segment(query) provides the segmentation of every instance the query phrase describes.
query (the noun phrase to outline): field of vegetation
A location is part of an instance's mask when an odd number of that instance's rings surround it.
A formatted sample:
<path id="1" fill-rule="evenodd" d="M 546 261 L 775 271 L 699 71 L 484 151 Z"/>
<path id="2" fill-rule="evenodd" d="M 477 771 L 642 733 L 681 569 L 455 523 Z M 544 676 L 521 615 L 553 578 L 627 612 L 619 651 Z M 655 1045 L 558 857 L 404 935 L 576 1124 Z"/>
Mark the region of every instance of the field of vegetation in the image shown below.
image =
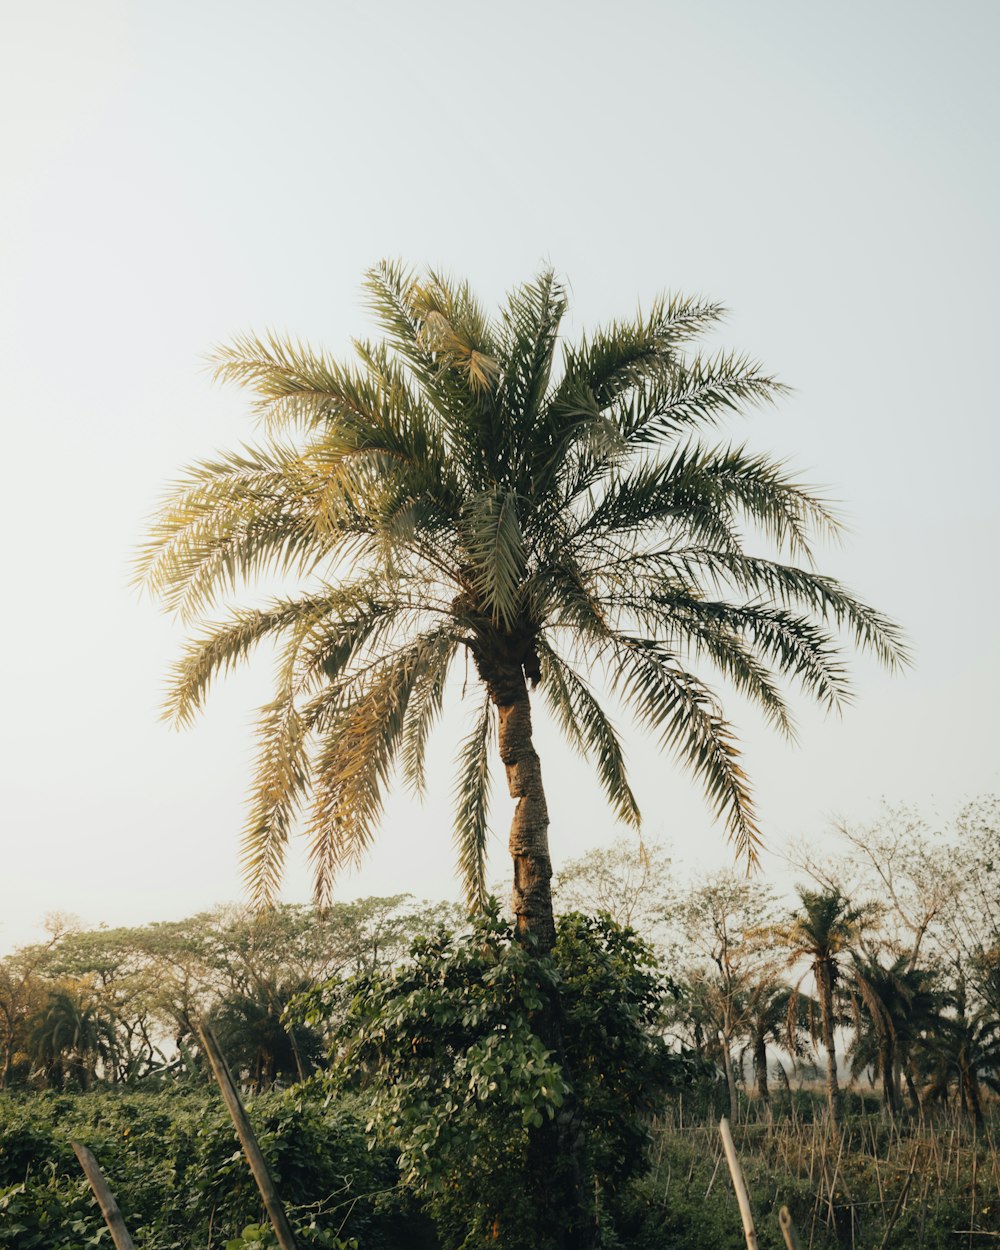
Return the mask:
<path id="1" fill-rule="evenodd" d="M 150 1249 L 272 1243 L 261 1202 L 202 1053 L 197 1024 L 210 1021 L 243 1090 L 261 1145 L 303 1247 L 515 1247 L 547 1244 L 537 1215 L 546 1193 L 558 1195 L 559 1124 L 573 1123 L 598 1246 L 739 1248 L 743 1233 L 718 1130 L 719 1115 L 729 1116 L 749 1188 L 761 1247 L 782 1245 L 776 1212 L 787 1204 L 804 1245 L 820 1250 L 985 1245 L 1000 1232 L 1000 1009 L 994 876 L 1000 853 L 998 805 L 982 799 L 939 834 L 901 811 L 870 828 L 840 833 L 841 855 L 803 861 L 798 899 L 778 900 L 761 883 L 730 875 L 681 884 L 662 851 L 623 843 L 570 864 L 557 880 L 558 940 L 551 957 L 533 954 L 496 907 L 470 928 L 458 909 L 400 898 L 360 900 L 324 911 L 284 905 L 261 915 L 235 907 L 173 923 L 86 931 L 54 918 L 49 941 L 18 950 L 0 962 L 0 1246 L 59 1249 L 108 1243 L 101 1218 L 69 1143 L 75 1137 L 97 1154 L 137 1244 Z M 554 983 L 562 1006 L 563 1053 L 555 1056 L 538 1037 L 538 1015 Z M 551 1154 L 541 1175 L 535 1154 L 539 1134 Z"/>
<path id="2" fill-rule="evenodd" d="M 724 1114 L 743 1159 L 762 1246 L 778 1245 L 777 1211 L 786 1206 L 809 1250 L 952 1246 L 1000 1235 L 993 1094 L 1000 1083 L 1000 803 L 973 802 L 946 831 L 893 811 L 871 828 L 840 830 L 840 855 L 797 854 L 798 894 L 781 899 L 758 877 L 731 872 L 681 884 L 664 855 L 633 840 L 563 867 L 553 889 L 548 807 L 531 717 L 543 709 L 586 760 L 617 818 L 637 832 L 642 820 L 612 712 L 624 711 L 699 780 L 745 869 L 755 866 L 763 835 L 736 734 L 702 668 L 792 736 L 789 685 L 830 711 L 852 699 L 845 652 L 865 651 L 891 673 L 910 664 L 900 626 L 816 568 L 817 543 L 840 529 L 823 495 L 795 479 L 781 461 L 716 437 L 721 422 L 786 395 L 776 378 L 745 354 L 697 347 L 723 316 L 719 304 L 675 295 L 569 343 L 563 336 L 569 292 L 549 268 L 513 290 L 491 318 L 465 283 L 383 261 L 364 280 L 382 342 L 357 341 L 351 362 L 273 335 L 241 337 L 215 354 L 217 377 L 248 389 L 263 432 L 258 444 L 189 468 L 160 504 L 137 559 L 136 579 L 190 628 L 168 684 L 165 713 L 178 726 L 193 720 L 217 680 L 267 646 L 278 660 L 272 699 L 261 711 L 242 856 L 253 905 L 138 928 L 83 931 L 55 917 L 47 939 L 0 961 L 0 1245 L 65 1250 L 106 1240 L 71 1143 L 96 1152 L 143 1250 L 269 1244 L 260 1205 L 212 1078 L 240 1117 L 212 1036 L 242 1087 L 278 1192 L 301 1245 L 356 1250 L 405 1245 L 436 1250 L 695 1250 L 739 1245 L 743 1236 L 717 1129 Z M 387 788 L 397 779 L 424 794 L 428 740 L 451 695 L 475 705 L 456 760 L 454 835 L 463 909 L 394 898 L 331 904 L 333 881 L 376 837 Z M 486 890 L 491 770 L 501 765 L 512 803 L 510 915 Z M 300 825 L 309 840 L 318 908 L 277 904 L 288 837 Z M 288 1246 L 277 1199 L 267 1198 L 269 1222 Z"/>

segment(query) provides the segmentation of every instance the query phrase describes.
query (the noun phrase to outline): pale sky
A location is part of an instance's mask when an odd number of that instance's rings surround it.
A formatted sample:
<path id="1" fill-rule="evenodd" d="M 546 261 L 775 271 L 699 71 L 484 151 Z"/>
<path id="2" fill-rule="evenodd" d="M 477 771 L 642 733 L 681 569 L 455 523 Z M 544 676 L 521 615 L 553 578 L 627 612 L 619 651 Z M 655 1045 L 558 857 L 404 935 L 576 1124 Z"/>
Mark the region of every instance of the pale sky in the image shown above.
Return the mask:
<path id="1" fill-rule="evenodd" d="M 266 664 L 220 688 L 198 726 L 180 735 L 157 721 L 164 675 L 184 632 L 128 587 L 128 565 L 159 492 L 184 465 L 254 436 L 243 395 L 211 385 L 202 356 L 239 331 L 273 328 L 344 353 L 352 335 L 371 332 L 358 289 L 363 268 L 388 255 L 466 275 L 489 304 L 548 261 L 572 284 L 570 333 L 633 310 L 665 288 L 721 299 L 733 310 L 720 341 L 756 354 L 796 391 L 776 410 L 732 424 L 732 435 L 785 457 L 840 501 L 852 534 L 822 565 L 907 628 L 917 660 L 912 674 L 892 679 L 858 659 L 856 706 L 834 721 L 796 700 L 802 742 L 791 748 L 735 704 L 769 845 L 803 834 L 822 840 L 835 814 L 865 823 L 883 798 L 947 813 L 965 798 L 1000 788 L 995 713 L 1000 683 L 996 400 L 999 8 L 994 2 L 768 2 L 379 3 L 0 0 L 0 349 L 4 387 L 2 827 L 0 951 L 32 937 L 43 914 L 56 909 L 116 925 L 179 916 L 240 895 L 238 845 L 255 707 L 268 693 Z M 364 872 L 341 882 L 342 896 L 410 890 L 431 897 L 454 894 L 447 762 L 456 724 L 446 722 L 437 745 L 435 798 L 420 808 L 403 795 L 388 805 L 383 835 Z M 692 779 L 633 733 L 629 752 L 649 834 L 694 864 L 723 864 L 731 856 Z M 539 732 L 556 866 L 617 834 L 588 771 L 543 726 Z M 496 803 L 493 878 L 506 880 L 506 798 Z M 294 847 L 285 897 L 308 898 L 303 852 Z"/>

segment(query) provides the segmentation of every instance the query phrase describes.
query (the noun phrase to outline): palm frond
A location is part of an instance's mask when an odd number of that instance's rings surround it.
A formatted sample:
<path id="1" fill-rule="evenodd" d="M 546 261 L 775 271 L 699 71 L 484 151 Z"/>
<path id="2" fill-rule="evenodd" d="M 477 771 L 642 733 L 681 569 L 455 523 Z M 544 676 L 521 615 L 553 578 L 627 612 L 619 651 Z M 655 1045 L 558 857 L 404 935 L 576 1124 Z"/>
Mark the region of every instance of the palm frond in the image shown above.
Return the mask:
<path id="1" fill-rule="evenodd" d="M 328 592 L 317 596 L 278 600 L 264 610 L 237 610 L 227 622 L 209 625 L 204 633 L 187 641 L 181 658 L 173 667 L 164 708 L 164 718 L 179 726 L 190 724 L 203 705 L 214 679 L 231 671 L 247 659 L 255 647 L 263 640 L 288 630 L 301 630 L 304 622 L 312 622 L 329 612 L 334 599 Z"/>
<path id="2" fill-rule="evenodd" d="M 743 413 L 748 407 L 773 402 L 788 392 L 788 388 L 764 371 L 760 363 L 742 354 L 720 351 L 711 357 L 698 355 L 685 359 L 675 359 L 667 370 L 648 378 L 642 378 L 616 402 L 612 410 L 624 438 L 632 446 L 648 446 L 673 437 L 686 427 L 714 425 L 726 416 Z"/>
<path id="3" fill-rule="evenodd" d="M 575 347 L 567 347 L 564 352 L 564 379 L 553 401 L 558 408 L 565 395 L 572 394 L 582 383 L 594 396 L 599 408 L 603 408 L 634 385 L 661 372 L 679 360 L 678 349 L 687 341 L 717 323 L 725 311 L 720 304 L 681 296 L 658 298 L 645 317 L 640 313 L 632 322 L 616 322 L 584 339 Z"/>
<path id="4" fill-rule="evenodd" d="M 698 679 L 678 666 L 674 657 L 648 639 L 608 635 L 612 687 L 627 701 L 640 723 L 659 734 L 662 745 L 675 751 L 702 783 L 715 814 L 724 821 L 738 853 L 751 867 L 757 864 L 760 839 L 751 791 L 731 725 L 724 718 L 715 696 Z"/>
<path id="5" fill-rule="evenodd" d="M 519 518 L 519 500 L 513 493 L 496 491 L 475 495 L 468 501 L 462 521 L 462 532 L 469 555 L 469 575 L 477 593 L 483 610 L 504 626 L 509 627 L 517 616 L 520 604 L 520 591 L 525 563 L 525 553 Z"/>
<path id="6" fill-rule="evenodd" d="M 383 797 L 400 745 L 408 705 L 415 687 L 428 670 L 439 665 L 441 647 L 450 645 L 451 631 L 445 626 L 437 632 L 422 636 L 391 654 L 369 671 L 359 691 L 355 683 L 343 689 L 343 701 L 327 711 L 320 727 L 321 739 L 313 762 L 312 807 L 307 828 L 317 902 L 327 902 L 337 870 L 346 864 L 356 864 L 370 844 L 382 813 Z"/>
<path id="7" fill-rule="evenodd" d="M 470 912 L 481 911 L 486 899 L 486 869 L 489 809 L 491 791 L 490 760 L 495 738 L 495 711 L 487 695 L 482 702 L 473 727 L 460 746 L 458 757 L 458 768 L 454 792 L 455 812 L 453 825 L 455 845 L 458 853 L 458 871 Z"/>
<path id="8" fill-rule="evenodd" d="M 628 781 L 623 749 L 616 730 L 597 701 L 587 682 L 566 663 L 543 640 L 536 642 L 541 662 L 542 680 L 541 689 L 551 711 L 565 736 L 583 757 L 596 761 L 598 778 L 612 807 L 623 822 L 637 829 L 641 823 L 641 816 L 634 794 Z"/>
<path id="9" fill-rule="evenodd" d="M 704 568 L 728 578 L 741 591 L 754 595 L 767 594 L 773 602 L 790 607 L 804 606 L 823 620 L 829 620 L 852 635 L 855 645 L 871 652 L 889 671 L 898 671 L 910 665 L 910 653 L 900 628 L 887 617 L 859 600 L 835 579 L 775 561 L 731 551 L 703 553 L 700 558 Z"/>
<path id="10" fill-rule="evenodd" d="M 188 620 L 245 580 L 268 573 L 302 576 L 324 554 L 316 532 L 313 487 L 296 450 L 274 445 L 268 448 L 253 448 L 190 468 L 186 478 L 175 485 L 151 523 L 148 537 L 134 565 L 134 580 Z"/>
<path id="11" fill-rule="evenodd" d="M 257 730 L 259 745 L 242 841 L 241 858 L 244 878 L 254 904 L 259 907 L 270 906 L 275 901 L 280 886 L 288 841 L 311 778 L 307 745 L 311 727 L 309 719 L 300 714 L 290 691 L 286 690 L 261 710 Z"/>
<path id="12" fill-rule="evenodd" d="M 458 645 L 451 636 L 441 638 L 441 647 L 435 663 L 430 664 L 417 678 L 404 721 L 400 755 L 401 772 L 404 780 L 419 798 L 426 795 L 426 750 L 431 731 L 441 715 L 449 668 Z"/>
<path id="13" fill-rule="evenodd" d="M 512 457 L 521 461 L 534 447 L 536 439 L 532 437 L 549 385 L 559 327 L 568 305 L 564 289 L 551 269 L 545 269 L 533 281 L 522 285 L 510 294 L 503 315 L 504 339 L 501 352 L 506 363 L 500 389 L 502 406 L 513 418 L 512 427 L 519 436 L 516 446 L 511 448 Z"/>

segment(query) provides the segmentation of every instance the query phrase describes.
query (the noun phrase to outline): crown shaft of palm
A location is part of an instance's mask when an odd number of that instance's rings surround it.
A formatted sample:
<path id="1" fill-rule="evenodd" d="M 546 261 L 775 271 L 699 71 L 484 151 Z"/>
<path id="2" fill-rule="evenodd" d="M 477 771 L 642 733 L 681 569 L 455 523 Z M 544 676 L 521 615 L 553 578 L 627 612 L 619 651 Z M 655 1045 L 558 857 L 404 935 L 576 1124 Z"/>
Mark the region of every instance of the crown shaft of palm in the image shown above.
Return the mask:
<path id="1" fill-rule="evenodd" d="M 729 353 L 699 354 L 688 343 L 719 319 L 719 306 L 685 298 L 658 301 L 648 313 L 557 350 L 566 297 L 550 271 L 512 292 L 498 319 L 487 319 L 466 285 L 384 263 L 367 275 L 372 308 L 386 335 L 383 344 L 359 343 L 353 368 L 277 337 L 240 339 L 218 354 L 218 374 L 252 389 L 268 436 L 261 445 L 195 467 L 164 502 L 139 561 L 139 577 L 187 619 L 203 621 L 174 672 L 166 711 L 181 723 L 200 710 L 212 681 L 269 639 L 279 644 L 275 699 L 262 711 L 258 764 L 244 846 L 246 875 L 259 901 L 278 889 L 289 832 L 304 813 L 319 897 L 327 896 L 336 870 L 360 857 L 373 837 L 394 770 L 418 793 L 423 791 L 427 741 L 446 699 L 449 669 L 463 652 L 472 659 L 484 695 L 459 753 L 454 833 L 469 903 L 484 899 L 491 756 L 498 747 L 515 807 L 510 837 L 518 928 L 548 946 L 553 941 L 547 805 L 532 734 L 530 686 L 537 690 L 567 738 L 588 759 L 619 819 L 639 824 L 618 732 L 597 695 L 604 687 L 696 774 L 739 849 L 752 860 L 759 832 L 734 732 L 695 666 L 707 665 L 760 707 L 777 729 L 792 732 L 781 680 L 795 680 L 827 709 L 849 698 L 840 632 L 893 667 L 906 658 L 893 624 L 809 565 L 811 535 L 837 526 L 821 498 L 795 482 L 779 462 L 703 437 L 723 417 L 777 397 L 782 388 L 753 361 Z M 308 591 L 204 624 L 212 605 L 259 575 L 308 579 Z M 747 523 L 778 556 L 749 555 L 743 531 Z"/>

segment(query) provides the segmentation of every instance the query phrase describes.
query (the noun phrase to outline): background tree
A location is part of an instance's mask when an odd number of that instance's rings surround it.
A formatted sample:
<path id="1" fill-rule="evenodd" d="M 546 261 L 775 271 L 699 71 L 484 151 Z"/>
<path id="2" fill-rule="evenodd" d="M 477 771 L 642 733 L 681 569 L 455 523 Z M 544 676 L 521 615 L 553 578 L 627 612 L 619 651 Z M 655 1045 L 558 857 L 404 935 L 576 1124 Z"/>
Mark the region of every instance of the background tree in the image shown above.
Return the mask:
<path id="1" fill-rule="evenodd" d="M 907 965 L 911 970 L 917 966 L 927 934 L 934 933 L 961 888 L 961 877 L 943 839 L 931 831 L 925 821 L 907 808 L 892 809 L 875 825 L 855 830 L 845 825 L 839 826 L 842 836 L 852 849 L 855 859 L 868 867 L 867 879 L 854 896 L 879 897 L 883 903 L 882 931 L 896 949 L 907 957 Z"/>
<path id="2" fill-rule="evenodd" d="M 609 847 L 594 848 L 568 864 L 556 874 L 554 888 L 556 907 L 559 912 L 576 911 L 588 915 L 607 914 L 620 925 L 634 928 L 648 942 L 661 948 L 671 932 L 677 898 L 670 857 L 660 844 L 621 838 Z"/>
<path id="3" fill-rule="evenodd" d="M 777 969 L 767 936 L 775 920 L 775 898 L 768 887 L 722 872 L 689 894 L 681 906 L 680 919 L 687 959 L 677 961 L 686 969 L 682 976 L 685 991 L 680 1004 L 689 1011 L 689 1023 L 704 1036 L 703 1053 L 718 1056 L 725 1073 L 729 1095 L 731 1120 L 738 1121 L 738 1093 L 732 1052 L 749 1027 L 755 995 L 762 983 L 771 983 Z M 713 1043 L 712 1032 L 718 1040 L 718 1048 Z"/>
<path id="4" fill-rule="evenodd" d="M 839 1119 L 839 1090 L 835 1036 L 837 1014 L 835 998 L 841 977 L 843 960 L 857 945 L 866 924 L 870 922 L 872 915 L 871 907 L 854 905 L 835 886 L 820 892 L 799 888 L 801 908 L 788 924 L 775 928 L 774 933 L 789 949 L 789 964 L 805 961 L 814 980 L 820 1011 L 821 1037 L 826 1056 L 826 1089 L 828 1110 L 833 1124 Z"/>
<path id="5" fill-rule="evenodd" d="M 751 1059 L 759 1098 L 766 1116 L 771 1118 L 770 1089 L 768 1075 L 768 1046 L 776 1046 L 796 1058 L 801 1056 L 810 1037 L 808 1022 L 809 1003 L 780 980 L 773 964 L 760 970 L 754 980 L 747 986 L 737 1011 L 746 1041 L 740 1053 L 741 1070 L 748 1053 Z"/>
<path id="6" fill-rule="evenodd" d="M 934 987 L 934 975 L 929 969 L 914 966 L 911 954 L 902 954 L 887 963 L 875 953 L 868 951 L 853 954 L 846 971 L 850 989 L 861 1009 L 855 1011 L 855 1034 L 852 1045 L 852 1070 L 856 1073 L 869 1066 L 881 1079 L 885 1105 L 892 1116 L 901 1109 L 901 1074 L 905 1076 L 915 1111 L 920 1112 L 920 1102 L 913 1071 L 915 1051 L 927 1030 L 942 1028 L 939 1013 L 941 999 Z"/>
<path id="7" fill-rule="evenodd" d="M 16 1055 L 21 1054 L 27 1060 L 27 1030 L 32 1017 L 37 1014 L 45 992 L 42 970 L 49 957 L 48 948 L 41 946 L 33 946 L 16 952 L 0 961 L 0 1057 L 0 1090 L 6 1090 L 10 1084 Z"/>
<path id="8" fill-rule="evenodd" d="M 588 756 L 618 817 L 635 826 L 640 819 L 618 736 L 596 696 L 595 677 L 696 774 L 741 852 L 752 858 L 759 834 L 734 734 L 714 693 L 690 666 L 703 661 L 760 708 L 775 727 L 792 732 L 780 680 L 795 680 L 825 708 L 841 707 L 848 693 L 837 630 L 893 669 L 906 658 L 895 626 L 832 579 L 810 569 L 812 536 L 837 528 L 825 503 L 771 458 L 703 439 L 724 416 L 779 397 L 782 387 L 744 355 L 692 352 L 689 343 L 720 320 L 720 306 L 678 296 L 558 350 L 565 291 L 548 270 L 512 293 L 498 318 L 490 321 L 466 285 L 383 262 L 366 276 L 370 300 L 386 341 L 358 344 L 355 368 L 286 340 L 243 338 L 218 354 L 218 375 L 253 389 L 269 441 L 194 468 L 161 508 L 138 567 L 143 583 L 198 627 L 173 677 L 167 712 L 183 724 L 201 708 L 211 682 L 269 637 L 280 649 L 275 695 L 260 719 L 260 752 L 244 846 L 246 875 L 259 902 L 274 896 L 295 815 L 310 796 L 309 834 L 318 897 L 326 898 L 336 868 L 360 855 L 374 834 L 393 767 L 421 792 L 427 737 L 440 712 L 452 663 L 464 651 L 482 682 L 473 726 L 460 750 L 455 833 L 469 902 L 483 899 L 489 770 L 494 734 L 515 808 L 510 835 L 517 928 L 548 950 L 554 941 L 546 796 L 533 740 L 529 686 L 537 687 L 570 741 Z M 262 574 L 310 578 L 304 593 L 209 624 L 203 616 L 242 582 Z M 746 533 L 755 531 L 779 556 L 751 555 Z"/>
<path id="9" fill-rule="evenodd" d="M 101 1018 L 94 1003 L 87 1001 L 85 988 L 66 982 L 50 989 L 39 1010 L 29 1023 L 26 1032 L 26 1044 L 36 1072 L 51 1088 L 62 1090 L 69 1080 L 79 1089 L 86 1090 L 93 1083 L 98 1062 L 107 1054 L 107 1022 Z"/>
<path id="10" fill-rule="evenodd" d="M 925 1038 L 920 1054 L 924 1074 L 928 1082 L 928 1098 L 946 1101 L 954 1084 L 961 1107 L 981 1128 L 984 1122 L 982 1088 L 984 1084 L 995 1093 L 1000 1093 L 1000 1020 L 987 1004 L 975 1005 L 968 982 L 960 974 L 946 997 L 951 1012 L 940 1017 L 932 1034 Z"/>
<path id="11" fill-rule="evenodd" d="M 282 1079 L 286 1083 L 305 1080 L 314 1070 L 323 1050 L 319 1034 L 303 1025 L 285 1018 L 286 1009 L 296 996 L 313 987 L 309 982 L 296 985 L 259 986 L 255 994 L 233 995 L 222 1000 L 210 1017 L 210 1022 L 231 1067 L 256 1093 L 266 1090 Z"/>

